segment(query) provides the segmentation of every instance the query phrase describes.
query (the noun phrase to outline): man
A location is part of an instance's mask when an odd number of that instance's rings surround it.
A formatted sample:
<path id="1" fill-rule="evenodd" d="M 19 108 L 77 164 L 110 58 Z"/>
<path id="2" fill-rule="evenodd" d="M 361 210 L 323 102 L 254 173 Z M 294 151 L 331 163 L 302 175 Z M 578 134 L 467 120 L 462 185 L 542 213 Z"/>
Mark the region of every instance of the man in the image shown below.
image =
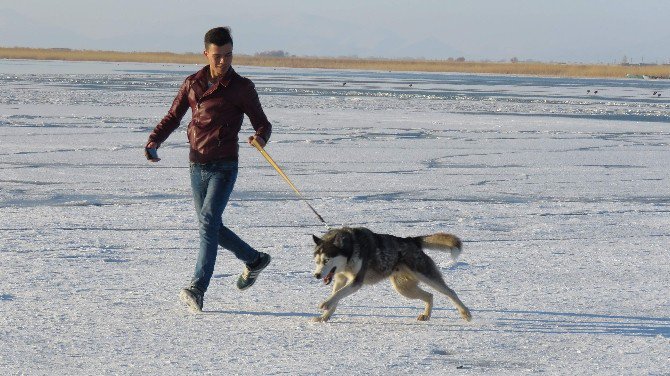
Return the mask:
<path id="1" fill-rule="evenodd" d="M 181 289 L 180 298 L 194 313 L 202 311 L 204 295 L 212 277 L 219 245 L 231 251 L 237 258 L 245 263 L 245 267 L 237 282 L 237 287 L 242 290 L 252 286 L 260 272 L 270 263 L 271 256 L 254 249 L 223 224 L 222 215 L 234 186 L 238 171 L 238 137 L 245 113 L 249 118 L 256 133 L 249 137 L 249 143 L 255 141 L 264 147 L 271 134 L 271 125 L 263 111 L 253 82 L 237 74 L 232 67 L 233 43 L 229 27 L 218 27 L 207 31 L 204 40 L 205 46 L 204 55 L 210 64 L 185 79 L 168 113 L 153 130 L 146 145 L 147 149 L 158 148 L 179 125 L 187 110 L 192 109 L 192 119 L 188 126 L 187 133 L 190 146 L 190 175 L 192 191 L 199 224 L 200 247 L 193 277 L 189 286 Z M 160 160 L 156 155 L 146 154 L 154 163 Z"/>

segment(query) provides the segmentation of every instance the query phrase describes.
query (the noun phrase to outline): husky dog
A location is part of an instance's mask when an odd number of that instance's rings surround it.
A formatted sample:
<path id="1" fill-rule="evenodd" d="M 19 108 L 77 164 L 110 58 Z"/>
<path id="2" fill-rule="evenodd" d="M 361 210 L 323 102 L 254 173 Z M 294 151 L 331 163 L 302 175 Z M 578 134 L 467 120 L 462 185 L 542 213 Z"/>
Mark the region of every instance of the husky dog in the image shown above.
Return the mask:
<path id="1" fill-rule="evenodd" d="M 449 297 L 456 307 L 464 320 L 470 321 L 471 315 L 468 309 L 460 300 L 455 292 L 447 286 L 434 262 L 423 250 L 430 249 L 449 251 L 452 258 L 456 259 L 461 251 L 461 240 L 452 234 L 440 233 L 426 236 L 402 238 L 390 235 L 375 233 L 365 228 L 345 228 L 329 230 L 322 238 L 312 236 L 315 243 L 314 260 L 317 265 L 313 275 L 318 279 L 322 279 L 326 285 L 335 280 L 331 296 L 318 307 L 326 312 L 312 321 L 321 322 L 328 321 L 333 314 L 340 300 L 360 289 L 365 284 L 374 284 L 388 277 L 397 292 L 410 299 L 419 299 L 425 302 L 425 311 L 418 316 L 419 321 L 429 320 L 433 304 L 433 295 L 419 287 L 420 281 Z"/>

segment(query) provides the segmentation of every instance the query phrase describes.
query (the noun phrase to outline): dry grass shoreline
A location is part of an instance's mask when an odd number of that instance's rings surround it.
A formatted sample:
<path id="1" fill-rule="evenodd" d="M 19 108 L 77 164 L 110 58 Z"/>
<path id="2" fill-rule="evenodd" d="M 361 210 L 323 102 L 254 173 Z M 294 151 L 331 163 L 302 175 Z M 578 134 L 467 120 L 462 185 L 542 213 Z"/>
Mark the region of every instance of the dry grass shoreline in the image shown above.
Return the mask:
<path id="1" fill-rule="evenodd" d="M 625 66 L 621 65 L 569 64 L 526 62 L 507 63 L 489 62 L 460 62 L 441 60 L 410 60 L 355 58 L 274 57 L 242 55 L 235 55 L 234 65 L 273 67 L 342 69 L 435 72 L 479 73 L 566 77 L 603 78 L 623 78 L 627 75 L 648 76 L 670 78 L 670 65 Z M 167 63 L 188 64 L 206 64 L 202 55 L 190 53 L 182 54 L 163 52 L 131 52 L 55 49 L 44 49 L 13 47 L 0 47 L 0 59 L 21 59 L 44 60 L 125 62 Z"/>

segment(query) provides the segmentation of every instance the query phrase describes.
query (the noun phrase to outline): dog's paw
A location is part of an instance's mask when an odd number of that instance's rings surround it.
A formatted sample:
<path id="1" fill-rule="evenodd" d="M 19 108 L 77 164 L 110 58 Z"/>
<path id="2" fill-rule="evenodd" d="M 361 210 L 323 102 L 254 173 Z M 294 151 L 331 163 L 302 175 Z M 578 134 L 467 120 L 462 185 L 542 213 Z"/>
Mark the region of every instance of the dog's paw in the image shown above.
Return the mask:
<path id="1" fill-rule="evenodd" d="M 323 316 L 324 315 L 320 316 L 314 317 L 309 321 L 316 323 L 324 323 L 328 321 L 329 317 Z"/>
<path id="2" fill-rule="evenodd" d="M 470 312 L 465 306 L 463 309 L 459 309 L 460 314 L 462 318 L 466 321 L 471 321 L 472 317 L 471 313 Z"/>
<path id="3" fill-rule="evenodd" d="M 326 300 L 319 305 L 319 309 L 326 311 L 330 310 L 334 305 L 332 301 L 330 300 Z"/>
<path id="4" fill-rule="evenodd" d="M 430 316 L 425 314 L 420 314 L 417 318 L 418 321 L 428 321 L 430 318 Z"/>

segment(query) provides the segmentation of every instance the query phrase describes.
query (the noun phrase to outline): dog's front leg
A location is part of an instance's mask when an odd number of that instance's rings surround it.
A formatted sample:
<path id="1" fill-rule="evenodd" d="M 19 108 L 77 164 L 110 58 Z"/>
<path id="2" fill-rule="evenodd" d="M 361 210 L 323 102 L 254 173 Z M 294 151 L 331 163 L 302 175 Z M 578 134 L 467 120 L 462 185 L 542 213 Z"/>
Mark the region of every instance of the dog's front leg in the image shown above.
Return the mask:
<path id="1" fill-rule="evenodd" d="M 319 307 L 324 310 L 328 310 L 337 305 L 340 300 L 356 292 L 362 287 L 363 283 L 363 278 L 356 276 L 353 280 L 348 283 L 342 288 L 338 289 L 325 301 Z"/>
<path id="2" fill-rule="evenodd" d="M 336 292 L 343 288 L 347 284 L 348 278 L 343 274 L 339 273 L 335 275 L 334 280 L 332 292 L 329 300 L 336 294 Z M 333 305 L 329 305 L 328 309 L 323 308 L 325 302 L 319 306 L 321 310 L 325 309 L 326 311 L 321 315 L 311 320 L 317 322 L 326 322 L 331 317 L 334 312 L 336 308 L 336 303 Z"/>
<path id="3" fill-rule="evenodd" d="M 348 280 L 347 276 L 343 274 L 337 273 L 334 277 L 333 289 L 332 290 L 331 296 L 333 295 L 347 284 Z"/>
<path id="4" fill-rule="evenodd" d="M 321 316 L 316 318 L 314 321 L 321 322 L 325 322 L 331 317 L 335 310 L 340 300 L 354 293 L 359 290 L 362 286 L 363 278 L 359 278 L 358 276 L 343 287 L 336 290 L 334 286 L 334 293 L 325 301 L 318 307 L 325 311 Z"/>
<path id="5" fill-rule="evenodd" d="M 337 303 L 343 296 L 336 298 L 337 294 L 341 289 L 347 285 L 348 279 L 345 275 L 340 274 L 336 274 L 331 295 L 329 297 L 326 301 L 322 302 L 319 308 L 323 310 L 329 310 L 332 305 L 333 311 Z"/>
<path id="6" fill-rule="evenodd" d="M 322 315 L 313 318 L 312 321 L 315 322 L 327 322 L 335 311 L 336 307 L 336 304 L 332 306 L 330 306 L 330 308 L 322 313 Z"/>

